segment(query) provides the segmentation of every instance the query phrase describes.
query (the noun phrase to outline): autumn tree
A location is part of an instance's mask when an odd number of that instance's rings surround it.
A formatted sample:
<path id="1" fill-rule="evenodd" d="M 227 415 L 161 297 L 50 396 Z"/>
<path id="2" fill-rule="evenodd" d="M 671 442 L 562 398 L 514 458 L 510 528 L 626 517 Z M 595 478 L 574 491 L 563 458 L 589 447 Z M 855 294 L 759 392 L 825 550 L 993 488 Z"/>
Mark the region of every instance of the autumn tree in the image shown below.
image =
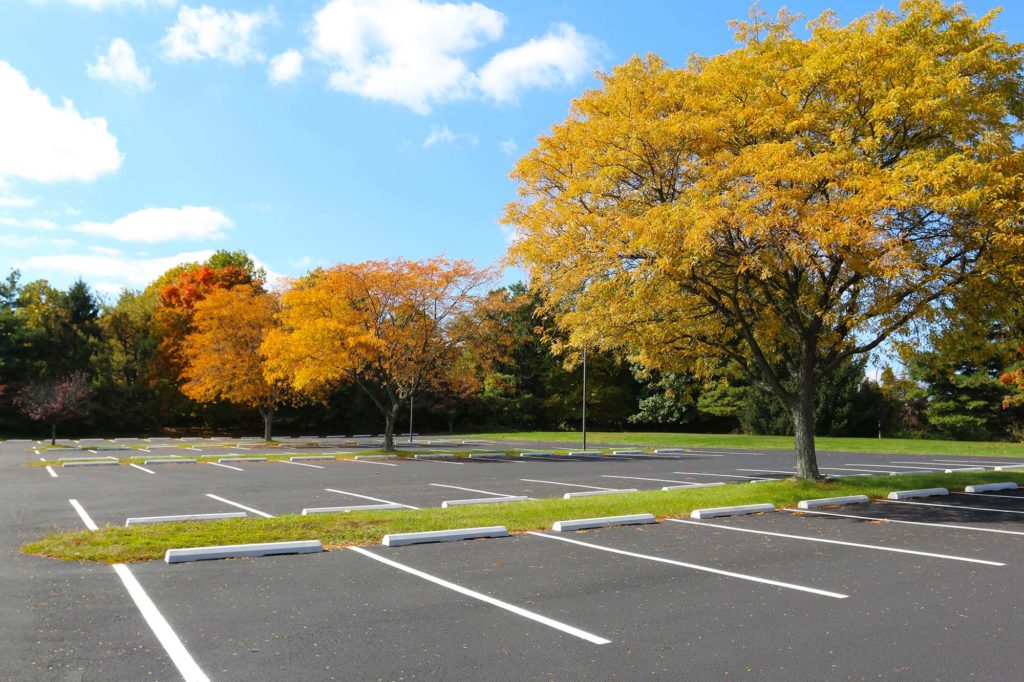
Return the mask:
<path id="1" fill-rule="evenodd" d="M 473 306 L 478 290 L 493 279 L 494 271 L 477 269 L 466 261 L 435 258 L 423 261 L 393 260 L 338 265 L 328 269 L 316 270 L 297 281 L 282 297 L 281 327 L 270 332 L 262 348 L 268 359 L 268 377 L 272 380 L 286 380 L 297 392 L 320 396 L 339 384 L 355 384 L 368 395 L 385 419 L 385 449 L 393 450 L 395 425 L 401 407 L 414 392 L 442 378 L 453 365 L 465 343 L 465 327 L 455 322 Z"/>
<path id="2" fill-rule="evenodd" d="M 275 412 L 288 396 L 287 387 L 281 382 L 266 379 L 264 371 L 265 358 L 261 350 L 262 343 L 275 324 L 280 305 L 278 297 L 253 285 L 242 284 L 231 288 L 215 290 L 195 305 L 192 324 L 195 330 L 185 338 L 182 348 L 184 361 L 182 392 L 198 402 L 207 403 L 221 400 L 258 410 L 264 421 L 264 440 L 271 440 Z"/>
<path id="3" fill-rule="evenodd" d="M 31 383 L 23 387 L 15 397 L 14 401 L 26 416 L 35 421 L 43 422 L 50 425 L 51 444 L 56 446 L 56 432 L 58 424 L 86 414 L 93 391 L 89 384 L 89 378 L 84 372 L 78 371 L 56 380 L 40 381 Z"/>
<path id="4" fill-rule="evenodd" d="M 754 12 L 750 21 L 734 23 L 740 48 L 675 69 L 656 56 L 633 59 L 601 77 L 601 86 L 574 101 L 570 114 L 515 167 L 521 198 L 509 207 L 504 220 L 518 230 L 510 257 L 526 268 L 547 309 L 568 332 L 569 346 L 610 349 L 659 371 L 709 373 L 724 359 L 736 362 L 754 385 L 777 396 L 792 414 L 798 477 L 819 477 L 814 444 L 814 406 L 820 383 L 850 359 L 873 351 L 916 319 L 928 319 L 940 302 L 991 267 L 993 250 L 1020 248 L 1022 48 L 992 30 L 994 12 L 975 19 L 960 5 L 947 6 L 939 0 L 904 1 L 899 12 L 880 10 L 842 27 L 830 12 L 809 24 L 809 38 L 799 38 L 792 29 L 797 18 L 782 11 L 774 21 Z"/>

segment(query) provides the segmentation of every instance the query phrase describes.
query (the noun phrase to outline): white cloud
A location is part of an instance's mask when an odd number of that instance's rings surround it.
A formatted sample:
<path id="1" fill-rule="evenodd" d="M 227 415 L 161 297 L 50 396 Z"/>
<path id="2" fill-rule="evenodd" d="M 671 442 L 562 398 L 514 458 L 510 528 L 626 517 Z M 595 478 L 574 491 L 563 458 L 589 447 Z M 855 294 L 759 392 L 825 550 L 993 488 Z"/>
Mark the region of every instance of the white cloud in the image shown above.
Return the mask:
<path id="1" fill-rule="evenodd" d="M 108 283 L 118 282 L 130 286 L 143 287 L 172 267 L 184 263 L 206 261 L 213 253 L 212 249 L 192 252 L 186 252 L 166 257 L 143 259 L 126 258 L 108 255 L 66 254 L 30 257 L 17 265 L 25 272 L 39 272 L 54 279 L 57 274 L 64 275 L 68 278 L 101 278 Z"/>
<path id="2" fill-rule="evenodd" d="M 509 138 L 499 143 L 499 147 L 502 152 L 507 155 L 513 155 L 518 150 L 518 146 L 514 138 Z"/>
<path id="3" fill-rule="evenodd" d="M 218 59 L 235 64 L 264 60 L 257 46 L 259 30 L 267 24 L 276 21 L 276 14 L 272 8 L 248 13 L 230 10 L 221 10 L 208 6 L 196 8 L 182 6 L 179 10 L 176 24 L 170 28 L 161 42 L 165 57 L 177 61 L 211 59 Z"/>
<path id="4" fill-rule="evenodd" d="M 499 52 L 479 71 L 479 86 L 486 95 L 500 102 L 511 102 L 517 99 L 522 90 L 529 88 L 547 88 L 573 83 L 592 69 L 596 45 L 592 39 L 577 32 L 574 27 L 567 24 L 557 24 L 549 33 L 540 38 L 532 39 L 522 45 Z"/>
<path id="5" fill-rule="evenodd" d="M 457 146 L 460 141 L 465 141 L 473 145 L 478 144 L 478 138 L 475 134 L 469 133 L 455 133 L 446 126 L 435 127 L 430 134 L 423 140 L 423 147 L 428 148 L 441 143 Z"/>
<path id="6" fill-rule="evenodd" d="M 101 246 L 90 246 L 89 250 L 97 254 L 116 257 L 122 255 L 123 252 L 119 249 Z"/>
<path id="7" fill-rule="evenodd" d="M 271 83 L 276 84 L 280 84 L 292 81 L 301 76 L 303 68 L 303 56 L 298 50 L 290 49 L 271 59 L 268 73 L 268 77 Z"/>
<path id="8" fill-rule="evenodd" d="M 135 52 L 129 43 L 121 38 L 115 38 L 110 44 L 106 54 L 98 55 L 94 63 L 87 65 L 87 72 L 90 78 L 107 81 L 142 92 L 150 90 L 153 86 L 148 67 L 140 67 L 136 60 Z"/>
<path id="9" fill-rule="evenodd" d="M 422 0 L 332 0 L 315 15 L 311 32 L 312 47 L 315 55 L 334 67 L 329 86 L 339 91 L 353 93 L 375 100 L 396 102 L 421 113 L 427 113 L 433 104 L 468 96 L 473 91 L 473 74 L 459 56 L 501 36 L 506 20 L 506 16 L 481 4 L 439 4 Z"/>
<path id="10" fill-rule="evenodd" d="M 180 208 L 146 208 L 131 213 L 110 223 L 90 222 L 82 222 L 72 226 L 73 231 L 111 237 L 120 241 L 153 243 L 176 240 L 199 241 L 218 239 L 225 236 L 225 231 L 233 226 L 233 222 L 223 213 L 215 208 L 202 206 L 184 206 Z"/>
<path id="11" fill-rule="evenodd" d="M 122 156 L 118 149 L 116 137 L 108 131 L 106 119 L 99 117 L 83 117 L 68 99 L 59 107 L 54 106 L 43 92 L 30 86 L 25 76 L 8 63 L 0 60 L 0 143 L 0 177 L 14 177 L 41 182 L 51 182 L 75 180 L 90 181 L 103 174 L 115 171 L 121 166 Z"/>
<path id="12" fill-rule="evenodd" d="M 52 230 L 57 228 L 57 223 L 47 219 L 20 219 L 5 215 L 0 217 L 0 225 L 15 227 L 21 227 L 39 230 Z"/>

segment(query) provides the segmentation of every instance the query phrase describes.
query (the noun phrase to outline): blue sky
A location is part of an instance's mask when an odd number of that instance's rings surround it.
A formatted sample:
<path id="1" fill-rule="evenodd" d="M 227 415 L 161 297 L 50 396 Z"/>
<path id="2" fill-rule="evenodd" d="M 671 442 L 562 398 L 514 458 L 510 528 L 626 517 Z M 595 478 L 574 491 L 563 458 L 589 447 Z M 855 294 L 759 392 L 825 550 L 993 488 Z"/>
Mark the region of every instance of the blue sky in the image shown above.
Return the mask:
<path id="1" fill-rule="evenodd" d="M 531 1 L 442 4 L 416 0 L 340 0 L 270 4 L 219 1 L 209 5 L 162 0 L 0 0 L 0 273 L 20 267 L 24 281 L 43 277 L 63 287 L 79 276 L 111 296 L 123 286 L 139 288 L 175 262 L 197 259 L 218 248 L 247 250 L 272 273 L 295 277 L 314 265 L 397 257 L 422 258 L 442 253 L 488 265 L 503 256 L 508 240 L 497 220 L 516 190 L 508 175 L 514 163 L 553 124 L 565 118 L 571 99 L 595 83 L 593 73 L 651 51 L 680 66 L 691 53 L 711 55 L 734 47 L 726 21 L 746 15 L 749 2 Z M 889 2 L 764 2 L 761 7 L 773 14 L 781 5 L 811 17 L 831 6 L 846 21 Z M 1024 40 L 1024 6 L 1009 2 L 996 27 L 1015 40 Z M 979 15 L 998 3 L 968 2 Z"/>

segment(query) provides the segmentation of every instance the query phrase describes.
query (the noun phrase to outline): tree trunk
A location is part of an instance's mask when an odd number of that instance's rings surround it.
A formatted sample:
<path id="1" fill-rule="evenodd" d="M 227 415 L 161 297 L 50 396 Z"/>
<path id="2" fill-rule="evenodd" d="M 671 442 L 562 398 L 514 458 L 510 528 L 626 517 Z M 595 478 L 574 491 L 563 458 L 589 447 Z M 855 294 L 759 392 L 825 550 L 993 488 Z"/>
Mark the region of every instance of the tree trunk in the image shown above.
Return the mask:
<path id="1" fill-rule="evenodd" d="M 51 445 L 54 446 L 56 445 L 56 432 L 57 426 L 56 422 L 51 424 Z"/>
<path id="2" fill-rule="evenodd" d="M 271 407 L 265 408 L 260 407 L 259 411 L 264 421 L 264 441 L 272 441 L 272 430 L 274 415 L 274 408 Z"/>
<path id="3" fill-rule="evenodd" d="M 395 402 L 389 411 L 385 411 L 385 415 L 386 425 L 385 429 L 384 450 L 389 452 L 394 451 L 394 432 L 398 414 L 401 404 L 400 402 Z"/>
<path id="4" fill-rule="evenodd" d="M 796 463 L 797 467 L 797 478 L 807 480 L 812 480 L 820 478 L 816 456 L 814 434 L 814 417 L 817 394 L 817 385 L 812 372 L 804 372 L 798 381 L 797 395 L 791 406 L 794 426 Z"/>

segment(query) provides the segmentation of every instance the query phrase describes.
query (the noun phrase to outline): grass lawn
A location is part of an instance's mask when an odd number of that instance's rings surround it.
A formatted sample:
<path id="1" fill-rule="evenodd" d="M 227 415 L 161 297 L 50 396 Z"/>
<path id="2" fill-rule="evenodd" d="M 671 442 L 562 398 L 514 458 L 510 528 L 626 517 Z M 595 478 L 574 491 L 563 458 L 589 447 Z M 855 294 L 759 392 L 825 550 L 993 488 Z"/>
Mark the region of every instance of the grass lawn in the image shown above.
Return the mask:
<path id="1" fill-rule="evenodd" d="M 817 449 L 824 451 L 861 452 L 915 455 L 988 456 L 1024 457 L 1024 443 L 882 438 L 817 437 Z M 645 447 L 702 447 L 730 449 L 764 449 L 793 450 L 792 436 L 766 436 L 723 434 L 701 434 L 646 432 L 588 432 L 588 446 L 631 445 Z M 477 439 L 505 439 L 523 441 L 564 443 L 569 446 L 578 447 L 582 444 L 579 432 L 507 432 L 497 433 L 469 434 L 463 437 Z"/>
<path id="2" fill-rule="evenodd" d="M 783 481 L 752 484 L 746 483 L 688 490 L 652 491 L 573 499 L 547 499 L 505 504 L 412 510 L 345 513 L 304 516 L 291 515 L 270 519 L 257 518 L 219 521 L 170 523 L 131 527 L 106 526 L 96 531 L 59 531 L 20 548 L 23 553 L 71 561 L 88 561 L 112 563 L 161 559 L 166 549 L 232 544 L 320 539 L 327 549 L 353 545 L 379 544 L 384 534 L 392 533 L 503 525 L 513 532 L 547 529 L 557 520 L 653 512 L 658 518 L 686 517 L 692 509 L 769 502 L 779 506 L 794 506 L 803 499 L 860 494 L 883 499 L 891 490 L 938 487 L 961 490 L 966 484 L 1005 481 L 1024 482 L 1024 471 L 1016 472 L 977 472 L 860 477 L 818 482 Z"/>

